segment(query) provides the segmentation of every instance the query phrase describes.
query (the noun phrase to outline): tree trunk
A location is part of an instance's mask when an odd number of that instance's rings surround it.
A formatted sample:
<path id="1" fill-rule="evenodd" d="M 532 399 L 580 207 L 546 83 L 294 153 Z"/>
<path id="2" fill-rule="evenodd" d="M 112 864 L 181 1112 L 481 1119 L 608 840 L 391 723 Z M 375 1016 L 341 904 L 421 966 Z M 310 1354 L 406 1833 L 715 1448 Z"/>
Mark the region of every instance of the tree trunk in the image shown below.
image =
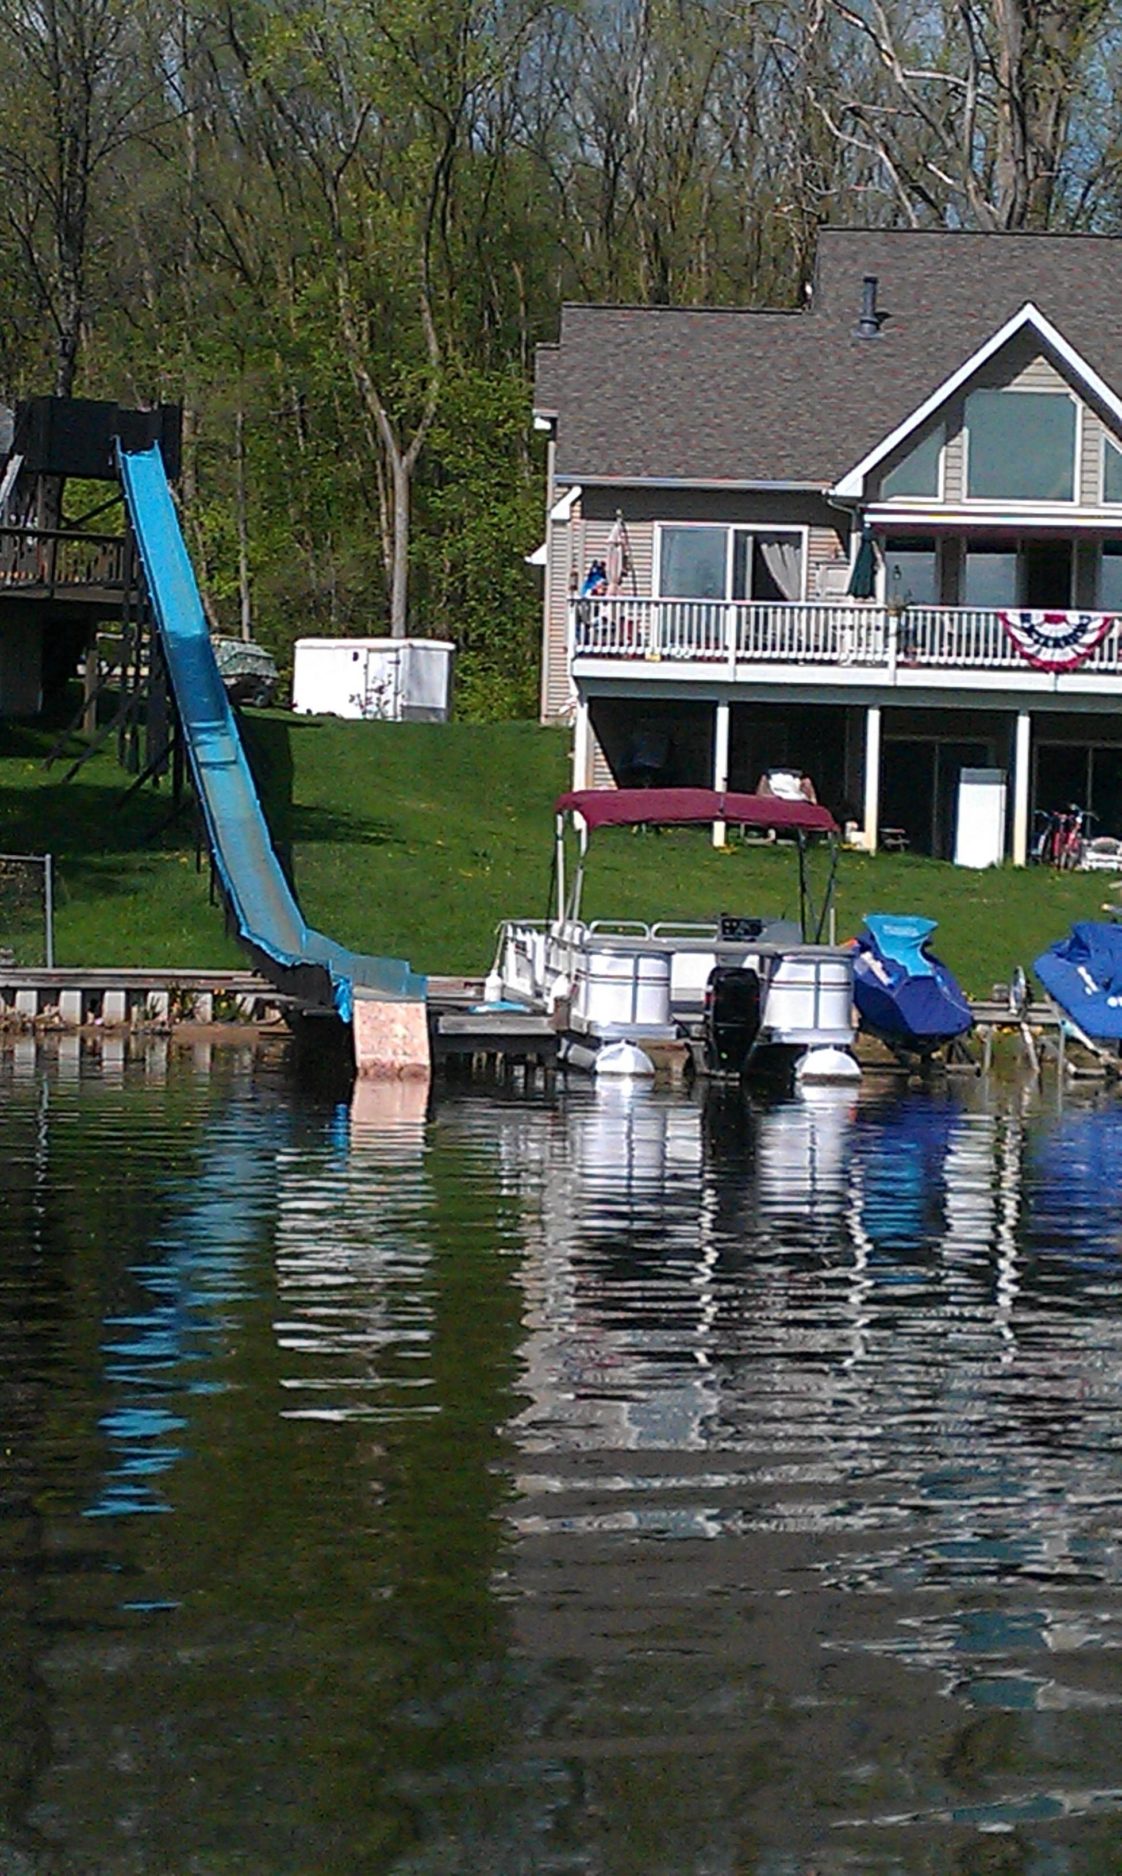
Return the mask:
<path id="1" fill-rule="evenodd" d="M 252 639 L 252 611 L 249 566 L 246 471 L 245 428 L 245 413 L 240 401 L 235 416 L 236 500 L 236 518 L 238 549 L 238 574 L 240 617 L 240 637 L 247 643 Z"/>

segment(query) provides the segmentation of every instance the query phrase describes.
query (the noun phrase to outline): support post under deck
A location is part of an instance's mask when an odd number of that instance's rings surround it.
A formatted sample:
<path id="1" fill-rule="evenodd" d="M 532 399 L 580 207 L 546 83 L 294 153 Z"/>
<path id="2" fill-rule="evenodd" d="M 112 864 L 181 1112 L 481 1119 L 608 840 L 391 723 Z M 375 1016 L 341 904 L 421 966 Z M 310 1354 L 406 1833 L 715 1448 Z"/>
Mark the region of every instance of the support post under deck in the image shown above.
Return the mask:
<path id="1" fill-rule="evenodd" d="M 1029 792 L 1031 753 L 1031 715 L 1027 712 L 1019 712 L 1016 719 L 1013 771 L 1013 804 L 1012 861 L 1015 866 L 1022 867 L 1028 863 L 1029 835 Z"/>
<path id="2" fill-rule="evenodd" d="M 719 701 L 715 706 L 713 749 L 713 774 L 712 785 L 715 792 L 722 793 L 728 788 L 730 725 L 730 707 L 728 701 Z M 723 822 L 713 822 L 712 839 L 714 847 L 720 848 L 725 845 L 727 825 Z"/>
<path id="3" fill-rule="evenodd" d="M 864 846 L 869 853 L 876 852 L 878 843 L 881 740 L 881 706 L 871 705 L 866 709 L 864 792 Z"/>

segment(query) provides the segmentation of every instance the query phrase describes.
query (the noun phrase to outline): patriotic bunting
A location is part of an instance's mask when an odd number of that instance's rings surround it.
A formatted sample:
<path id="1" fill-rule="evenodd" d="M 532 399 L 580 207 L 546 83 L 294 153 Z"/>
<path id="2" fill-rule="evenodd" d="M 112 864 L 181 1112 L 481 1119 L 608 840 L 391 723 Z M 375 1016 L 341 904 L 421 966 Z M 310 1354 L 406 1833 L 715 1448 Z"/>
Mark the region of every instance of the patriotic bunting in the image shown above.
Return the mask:
<path id="1" fill-rule="evenodd" d="M 1036 669 L 1051 672 L 1070 671 L 1081 665 L 1117 622 L 1114 616 L 1079 612 L 1057 612 L 1025 609 L 998 613 L 1002 626 L 1021 657 Z"/>

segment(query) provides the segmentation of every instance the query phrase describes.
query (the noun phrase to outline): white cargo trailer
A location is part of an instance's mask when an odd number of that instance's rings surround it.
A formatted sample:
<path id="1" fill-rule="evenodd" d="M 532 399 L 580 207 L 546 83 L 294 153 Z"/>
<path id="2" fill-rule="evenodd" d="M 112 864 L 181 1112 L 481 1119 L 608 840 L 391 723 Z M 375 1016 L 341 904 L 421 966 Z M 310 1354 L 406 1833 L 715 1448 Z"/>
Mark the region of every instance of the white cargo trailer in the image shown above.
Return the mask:
<path id="1" fill-rule="evenodd" d="M 292 709 L 300 714 L 328 714 L 347 718 L 390 721 L 447 720 L 450 708 L 454 648 L 451 642 L 416 638 L 306 638 L 295 641 Z"/>

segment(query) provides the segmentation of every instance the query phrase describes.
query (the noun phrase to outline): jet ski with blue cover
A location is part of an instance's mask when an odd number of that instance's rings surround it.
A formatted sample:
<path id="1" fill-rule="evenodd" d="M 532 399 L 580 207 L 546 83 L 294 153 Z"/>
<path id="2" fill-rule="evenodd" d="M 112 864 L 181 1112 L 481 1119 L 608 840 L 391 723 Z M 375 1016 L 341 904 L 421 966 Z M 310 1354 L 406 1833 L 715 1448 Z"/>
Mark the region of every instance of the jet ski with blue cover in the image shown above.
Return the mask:
<path id="1" fill-rule="evenodd" d="M 1112 923 L 1085 921 L 1074 924 L 1070 932 L 1034 961 L 1033 969 L 1041 984 L 1083 1035 L 1094 1043 L 1122 1041 L 1122 928 Z"/>
<path id="2" fill-rule="evenodd" d="M 862 1027 L 896 1049 L 927 1055 L 969 1032 L 974 1019 L 965 995 L 948 967 L 931 952 L 928 943 L 937 923 L 921 916 L 869 915 L 855 943 L 854 1000 Z"/>

